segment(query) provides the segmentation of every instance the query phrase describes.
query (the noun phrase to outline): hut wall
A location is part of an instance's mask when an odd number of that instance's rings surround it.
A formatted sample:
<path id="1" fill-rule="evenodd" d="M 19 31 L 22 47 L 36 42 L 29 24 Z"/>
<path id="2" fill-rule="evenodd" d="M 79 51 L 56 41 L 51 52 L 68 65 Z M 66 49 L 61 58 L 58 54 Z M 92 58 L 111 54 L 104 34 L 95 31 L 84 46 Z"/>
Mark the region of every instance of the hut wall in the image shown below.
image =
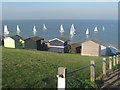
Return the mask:
<path id="1" fill-rule="evenodd" d="M 50 45 L 59 46 L 64 46 L 64 43 L 60 42 L 62 41 L 55 40 L 53 41 L 52 42 L 51 40 Z"/>
<path id="2" fill-rule="evenodd" d="M 15 40 L 9 37 L 8 37 L 4 39 L 4 47 L 15 48 Z"/>
<path id="3" fill-rule="evenodd" d="M 37 49 L 36 41 L 35 41 L 31 39 L 27 39 L 29 40 L 25 40 L 25 49 Z"/>
<path id="4" fill-rule="evenodd" d="M 91 41 L 87 41 L 87 42 L 82 43 L 82 50 L 81 55 L 94 56 L 100 56 L 100 45 L 96 43 Z"/>
<path id="5" fill-rule="evenodd" d="M 64 53 L 64 48 L 61 48 L 51 47 L 50 46 L 49 51 L 56 52 Z"/>

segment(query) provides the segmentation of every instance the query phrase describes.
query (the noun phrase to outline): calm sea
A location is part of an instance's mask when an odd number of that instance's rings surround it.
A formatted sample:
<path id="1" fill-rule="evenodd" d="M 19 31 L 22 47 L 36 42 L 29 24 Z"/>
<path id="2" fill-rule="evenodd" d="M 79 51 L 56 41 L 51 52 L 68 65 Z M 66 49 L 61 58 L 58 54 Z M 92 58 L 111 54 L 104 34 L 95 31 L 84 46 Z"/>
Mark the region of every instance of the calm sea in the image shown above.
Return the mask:
<path id="1" fill-rule="evenodd" d="M 69 39 L 70 39 L 69 33 L 70 33 L 71 24 L 74 24 L 76 30 L 76 34 L 74 36 L 71 40 L 72 43 L 81 41 L 81 42 L 94 38 L 96 38 L 101 41 L 105 43 L 106 44 L 111 44 L 117 47 L 118 45 L 118 21 L 116 20 L 3 20 L 2 23 L 3 27 L 4 25 L 8 25 L 8 29 L 10 33 L 8 36 L 16 35 L 16 26 L 19 25 L 21 31 L 20 34 L 23 38 L 26 38 L 34 36 L 32 30 L 33 30 L 33 26 L 35 25 L 37 30 L 37 35 L 35 36 L 39 36 L 42 37 L 47 41 L 56 37 L 60 37 L 61 36 L 65 37 Z M 60 25 L 62 24 L 65 31 L 62 36 L 60 33 L 59 31 L 60 29 Z M 90 33 L 90 34 L 87 39 L 85 33 L 87 28 L 89 29 Z M 98 33 L 96 34 L 94 33 L 94 29 L 97 25 L 98 29 Z M 43 24 L 46 24 L 47 30 L 45 31 L 41 28 L 43 28 Z M 103 32 L 103 25 L 105 29 Z M 2 26 L 2 30 L 3 32 L 3 28 Z"/>

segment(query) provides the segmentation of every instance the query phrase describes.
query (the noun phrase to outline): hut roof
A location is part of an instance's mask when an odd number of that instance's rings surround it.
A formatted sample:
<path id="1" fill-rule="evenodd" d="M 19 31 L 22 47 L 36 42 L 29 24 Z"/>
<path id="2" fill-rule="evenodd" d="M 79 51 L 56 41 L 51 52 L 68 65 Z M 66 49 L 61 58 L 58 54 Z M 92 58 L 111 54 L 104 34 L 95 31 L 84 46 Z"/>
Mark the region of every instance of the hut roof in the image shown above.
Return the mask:
<path id="1" fill-rule="evenodd" d="M 71 46 L 75 46 L 76 47 L 81 46 L 82 42 L 77 42 L 75 43 L 71 43 Z"/>
<path id="2" fill-rule="evenodd" d="M 15 40 L 22 39 L 22 37 L 18 35 L 15 35 L 10 37 L 13 38 Z"/>
<path id="3" fill-rule="evenodd" d="M 48 41 L 50 42 L 56 40 L 58 40 L 64 43 L 64 42 L 69 41 L 67 38 L 61 37 L 57 37 L 59 38 L 55 38 L 51 40 Z"/>
<path id="4" fill-rule="evenodd" d="M 94 38 L 87 41 L 92 41 L 99 44 L 104 46 L 107 47 L 107 45 L 106 45 L 101 41 L 100 41 L 97 39 Z M 85 42 L 87 42 L 86 40 Z"/>
<path id="5" fill-rule="evenodd" d="M 63 41 L 68 41 L 70 40 L 64 37 L 59 37 L 57 38 Z"/>
<path id="6" fill-rule="evenodd" d="M 31 37 L 24 40 L 26 40 L 31 39 L 36 41 L 39 40 L 43 40 L 45 39 L 40 37 L 34 36 L 36 37 Z"/>

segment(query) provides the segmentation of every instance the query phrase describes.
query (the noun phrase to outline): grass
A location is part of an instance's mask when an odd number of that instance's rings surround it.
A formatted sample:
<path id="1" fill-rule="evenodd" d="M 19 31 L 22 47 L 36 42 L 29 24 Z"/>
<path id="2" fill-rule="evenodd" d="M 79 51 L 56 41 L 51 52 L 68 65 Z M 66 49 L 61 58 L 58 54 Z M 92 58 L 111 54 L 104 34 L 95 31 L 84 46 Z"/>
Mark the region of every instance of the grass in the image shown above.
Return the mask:
<path id="1" fill-rule="evenodd" d="M 57 86 L 57 79 L 56 75 L 58 74 L 58 67 L 66 67 L 68 72 L 70 71 L 84 66 L 90 64 L 90 61 L 93 60 L 98 61 L 102 60 L 103 57 L 98 57 L 82 56 L 79 54 L 72 54 L 64 53 L 66 54 L 60 53 L 56 53 L 45 51 L 23 50 L 25 49 L 15 49 L 3 48 L 2 46 L 2 87 L 5 88 L 56 88 Z M 76 86 L 75 84 L 79 82 L 79 86 L 76 87 L 84 87 L 82 86 L 84 85 L 80 86 L 80 80 L 89 80 L 90 76 L 90 67 L 87 68 L 69 75 L 67 80 L 68 82 L 67 86 L 68 88 Z M 102 63 L 96 65 L 96 76 L 98 76 L 102 71 Z M 74 81 L 79 81 L 71 85 L 70 83 Z"/>

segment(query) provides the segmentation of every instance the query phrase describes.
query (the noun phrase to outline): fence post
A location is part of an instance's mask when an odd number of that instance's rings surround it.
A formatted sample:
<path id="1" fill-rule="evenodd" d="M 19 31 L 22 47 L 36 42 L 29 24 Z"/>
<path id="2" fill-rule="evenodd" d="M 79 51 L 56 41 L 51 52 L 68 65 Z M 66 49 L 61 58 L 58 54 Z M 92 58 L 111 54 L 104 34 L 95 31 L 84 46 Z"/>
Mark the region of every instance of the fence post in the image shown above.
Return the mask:
<path id="1" fill-rule="evenodd" d="M 116 56 L 114 54 L 113 59 L 113 66 L 117 65 L 116 64 Z"/>
<path id="2" fill-rule="evenodd" d="M 58 82 L 58 89 L 64 88 L 61 90 L 65 90 L 66 86 L 66 80 L 67 72 L 67 68 L 61 67 L 59 67 L 58 70 L 58 76 L 57 74 Z"/>
<path id="3" fill-rule="evenodd" d="M 117 65 L 118 63 L 118 56 L 117 54 L 117 60 L 116 58 L 117 61 Z"/>
<path id="4" fill-rule="evenodd" d="M 109 60 L 109 69 L 112 69 L 112 57 L 110 55 Z"/>
<path id="5" fill-rule="evenodd" d="M 91 67 L 91 81 L 94 82 L 95 80 L 95 61 L 92 60 L 91 63 L 92 64 Z"/>
<path id="6" fill-rule="evenodd" d="M 103 58 L 103 74 L 107 75 L 106 74 L 106 58 Z"/>

